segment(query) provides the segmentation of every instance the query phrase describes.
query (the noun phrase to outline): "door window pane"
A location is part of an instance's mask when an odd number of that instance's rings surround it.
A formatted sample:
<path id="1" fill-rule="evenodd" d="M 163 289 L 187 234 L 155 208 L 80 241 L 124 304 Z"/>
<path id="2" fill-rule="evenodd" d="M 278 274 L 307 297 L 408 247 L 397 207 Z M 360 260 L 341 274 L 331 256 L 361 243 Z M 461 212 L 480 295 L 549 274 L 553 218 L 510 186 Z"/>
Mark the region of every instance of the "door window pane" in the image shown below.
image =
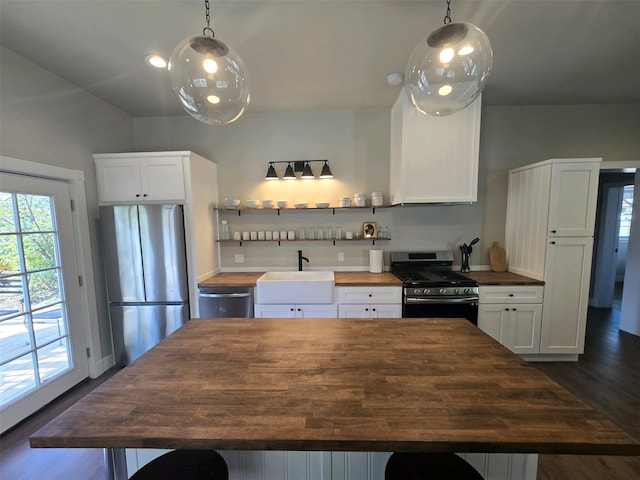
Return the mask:
<path id="1" fill-rule="evenodd" d="M 628 185 L 624 187 L 623 194 L 622 207 L 620 217 L 620 226 L 619 237 L 628 237 L 630 234 L 630 230 L 632 214 L 633 198 L 634 189 L 634 185 Z"/>
<path id="2" fill-rule="evenodd" d="M 43 382 L 58 376 L 72 368 L 66 312 L 59 251 L 59 235 L 56 229 L 54 197 L 12 192 L 0 192 L 0 384 L 1 405 L 6 405 L 38 388 Z"/>

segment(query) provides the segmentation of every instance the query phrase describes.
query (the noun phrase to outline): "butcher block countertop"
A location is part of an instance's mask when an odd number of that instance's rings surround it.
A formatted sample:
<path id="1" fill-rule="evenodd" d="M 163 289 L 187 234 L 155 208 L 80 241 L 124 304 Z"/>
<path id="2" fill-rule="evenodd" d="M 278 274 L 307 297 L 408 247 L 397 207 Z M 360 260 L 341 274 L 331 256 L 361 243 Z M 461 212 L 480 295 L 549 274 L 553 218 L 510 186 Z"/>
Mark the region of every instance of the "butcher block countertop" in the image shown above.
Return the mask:
<path id="1" fill-rule="evenodd" d="M 463 319 L 193 319 L 30 437 L 31 447 L 108 447 L 245 450 L 402 451 L 552 453 L 620 455 L 640 455 L 640 443 L 605 417 Z"/>
<path id="2" fill-rule="evenodd" d="M 511 285 L 526 286 L 524 285 L 538 286 L 545 285 L 544 281 L 534 279 L 517 274 L 509 272 L 479 271 L 473 271 L 461 274 L 476 281 L 482 286 L 497 285 Z"/>
<path id="3" fill-rule="evenodd" d="M 366 272 L 334 272 L 336 286 L 402 286 L 402 282 L 392 274 L 388 272 L 377 274 Z M 199 282 L 199 287 L 220 286 L 255 286 L 257 279 L 265 272 L 244 272 L 240 273 L 226 272 L 211 277 Z"/>

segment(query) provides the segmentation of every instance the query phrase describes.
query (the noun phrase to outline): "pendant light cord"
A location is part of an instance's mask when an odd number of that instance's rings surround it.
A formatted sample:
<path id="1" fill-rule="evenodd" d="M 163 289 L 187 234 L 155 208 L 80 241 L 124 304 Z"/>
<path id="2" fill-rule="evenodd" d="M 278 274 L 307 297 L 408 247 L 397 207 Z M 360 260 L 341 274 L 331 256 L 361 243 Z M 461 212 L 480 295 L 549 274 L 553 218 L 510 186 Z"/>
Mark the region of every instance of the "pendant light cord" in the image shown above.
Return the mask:
<path id="1" fill-rule="evenodd" d="M 451 7 L 450 9 L 451 0 L 447 0 L 447 7 L 446 14 L 444 18 L 444 23 L 445 25 L 450 23 L 452 22 L 451 15 Z"/>
<path id="2" fill-rule="evenodd" d="M 210 26 L 210 9 L 209 0 L 205 0 L 206 20 L 207 25 L 203 30 L 203 36 L 210 34 L 211 39 L 215 36 L 214 32 Z"/>

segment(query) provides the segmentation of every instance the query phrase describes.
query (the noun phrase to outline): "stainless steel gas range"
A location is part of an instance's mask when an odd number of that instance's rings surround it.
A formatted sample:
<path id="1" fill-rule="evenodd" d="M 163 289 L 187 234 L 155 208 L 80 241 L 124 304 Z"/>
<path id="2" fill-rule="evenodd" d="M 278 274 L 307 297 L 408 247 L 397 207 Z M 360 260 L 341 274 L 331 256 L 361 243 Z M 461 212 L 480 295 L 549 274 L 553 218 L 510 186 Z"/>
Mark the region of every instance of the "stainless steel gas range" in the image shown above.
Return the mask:
<path id="1" fill-rule="evenodd" d="M 478 303 L 478 282 L 452 271 L 453 255 L 452 251 L 423 251 L 421 252 L 391 252 L 391 272 L 403 281 L 403 318 L 419 318 L 423 317 L 438 318 L 465 318 L 477 325 Z"/>

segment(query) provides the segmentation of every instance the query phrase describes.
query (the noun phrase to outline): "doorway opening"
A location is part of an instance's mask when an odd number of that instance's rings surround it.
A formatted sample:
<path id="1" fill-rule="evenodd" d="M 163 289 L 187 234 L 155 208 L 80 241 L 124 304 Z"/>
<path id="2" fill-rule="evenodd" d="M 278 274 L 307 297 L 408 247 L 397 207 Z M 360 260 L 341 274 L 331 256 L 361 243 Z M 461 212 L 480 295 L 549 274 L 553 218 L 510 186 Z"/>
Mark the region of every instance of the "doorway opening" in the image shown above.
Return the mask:
<path id="1" fill-rule="evenodd" d="M 594 241 L 594 259 L 592 266 L 589 305 L 596 308 L 620 308 L 620 302 L 626 266 L 626 255 L 630 237 L 635 173 L 601 172 Z M 616 291 L 618 296 L 616 300 Z"/>

